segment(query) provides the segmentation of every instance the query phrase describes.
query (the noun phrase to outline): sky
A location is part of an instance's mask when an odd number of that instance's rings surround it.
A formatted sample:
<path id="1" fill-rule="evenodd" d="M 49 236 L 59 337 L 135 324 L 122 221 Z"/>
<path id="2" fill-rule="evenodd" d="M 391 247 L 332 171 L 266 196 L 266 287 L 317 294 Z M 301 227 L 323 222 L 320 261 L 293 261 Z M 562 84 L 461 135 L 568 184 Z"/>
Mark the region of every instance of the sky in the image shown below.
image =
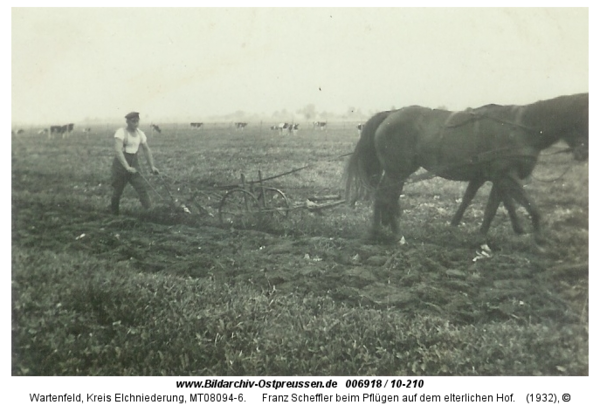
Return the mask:
<path id="1" fill-rule="evenodd" d="M 488 104 L 527 104 L 546 98 L 589 91 L 588 8 L 100 8 L 13 8 L 11 18 L 11 116 L 13 124 L 61 124 L 122 119 L 128 111 L 140 111 L 143 121 L 202 121 L 210 117 L 229 115 L 238 111 L 272 119 L 275 112 L 285 111 L 302 121 L 301 110 L 312 103 L 317 112 L 351 113 L 352 108 L 367 117 L 374 112 L 416 104 L 458 110 Z"/>

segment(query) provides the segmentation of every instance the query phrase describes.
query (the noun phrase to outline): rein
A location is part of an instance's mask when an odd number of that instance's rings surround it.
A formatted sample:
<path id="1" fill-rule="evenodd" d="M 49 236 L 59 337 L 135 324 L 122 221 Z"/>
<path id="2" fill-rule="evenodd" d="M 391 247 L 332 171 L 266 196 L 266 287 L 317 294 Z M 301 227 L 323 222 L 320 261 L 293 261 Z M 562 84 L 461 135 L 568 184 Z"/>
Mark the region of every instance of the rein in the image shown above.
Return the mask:
<path id="1" fill-rule="evenodd" d="M 548 179 L 541 179 L 536 177 L 533 173 L 532 171 L 531 175 L 532 179 L 544 183 L 552 183 L 562 179 L 573 167 L 573 166 L 572 162 L 570 165 L 568 165 L 564 172 L 557 177 L 556 178 Z"/>

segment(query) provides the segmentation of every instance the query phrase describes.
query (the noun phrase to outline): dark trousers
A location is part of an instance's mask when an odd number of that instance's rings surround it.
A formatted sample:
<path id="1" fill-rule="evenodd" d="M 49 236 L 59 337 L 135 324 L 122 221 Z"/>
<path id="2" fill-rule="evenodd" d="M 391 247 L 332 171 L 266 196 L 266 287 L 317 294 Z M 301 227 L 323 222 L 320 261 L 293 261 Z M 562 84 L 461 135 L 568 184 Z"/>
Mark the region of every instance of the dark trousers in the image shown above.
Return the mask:
<path id="1" fill-rule="evenodd" d="M 111 170 L 113 192 L 111 200 L 111 212 L 115 214 L 119 214 L 119 207 L 120 199 L 125 188 L 128 183 L 131 184 L 137 193 L 142 206 L 146 209 L 151 208 L 151 203 L 148 191 L 148 184 L 145 179 L 141 176 L 137 153 L 135 154 L 124 153 L 127 163 L 138 171 L 137 173 L 130 173 L 125 169 L 116 157 L 113 162 Z"/>

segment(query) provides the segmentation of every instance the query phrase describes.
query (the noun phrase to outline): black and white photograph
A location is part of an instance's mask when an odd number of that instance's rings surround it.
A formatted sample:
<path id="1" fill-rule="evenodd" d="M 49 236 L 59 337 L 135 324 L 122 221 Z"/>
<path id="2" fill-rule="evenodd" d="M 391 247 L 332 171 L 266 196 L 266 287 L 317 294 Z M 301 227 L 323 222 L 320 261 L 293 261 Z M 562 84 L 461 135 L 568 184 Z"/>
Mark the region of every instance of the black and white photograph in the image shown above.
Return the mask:
<path id="1" fill-rule="evenodd" d="M 420 385 L 425 377 L 586 377 L 590 375 L 589 169 L 590 8 L 582 7 L 370 7 L 355 7 L 12 7 L 10 16 L 11 54 L 10 227 L 11 377 L 235 377 L 239 380 L 346 377 L 337 389 L 340 394 L 368 385 Z M 256 405 L 278 401 L 273 390 L 255 393 Z M 44 402 L 47 392 L 28 398 L 26 404 Z"/>

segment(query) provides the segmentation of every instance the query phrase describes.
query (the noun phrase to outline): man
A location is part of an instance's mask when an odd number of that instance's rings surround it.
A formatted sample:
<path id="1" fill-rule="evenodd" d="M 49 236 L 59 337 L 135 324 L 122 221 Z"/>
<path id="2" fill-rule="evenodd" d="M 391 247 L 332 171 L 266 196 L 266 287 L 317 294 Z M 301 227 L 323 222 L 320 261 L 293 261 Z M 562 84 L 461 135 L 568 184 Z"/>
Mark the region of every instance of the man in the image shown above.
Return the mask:
<path id="1" fill-rule="evenodd" d="M 150 198 L 148 192 L 148 183 L 139 172 L 138 152 L 141 145 L 148 163 L 153 174 L 158 174 L 159 170 L 154 165 L 152 153 L 148 145 L 146 135 L 138 127 L 140 118 L 138 112 L 130 112 L 125 117 L 127 126 L 119 129 L 115 132 L 114 139 L 114 145 L 115 157 L 112 166 L 112 180 L 113 192 L 111 200 L 111 212 L 117 216 L 119 213 L 119 205 L 121 196 L 127 184 L 130 183 L 136 191 L 142 205 L 145 209 L 149 209 L 151 205 Z"/>

